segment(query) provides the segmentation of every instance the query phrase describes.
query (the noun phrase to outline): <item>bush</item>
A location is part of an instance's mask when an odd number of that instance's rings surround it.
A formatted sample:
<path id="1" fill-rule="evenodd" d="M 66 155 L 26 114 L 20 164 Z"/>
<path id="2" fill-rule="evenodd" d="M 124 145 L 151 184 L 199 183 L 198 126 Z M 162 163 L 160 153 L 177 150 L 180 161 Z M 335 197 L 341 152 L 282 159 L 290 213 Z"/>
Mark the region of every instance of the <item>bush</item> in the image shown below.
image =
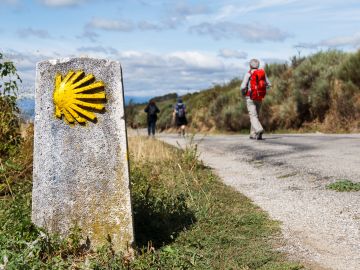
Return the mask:
<path id="1" fill-rule="evenodd" d="M 328 110 L 329 109 L 330 99 L 331 84 L 336 75 L 338 66 L 340 65 L 344 57 L 344 53 L 336 51 L 331 51 L 327 52 L 320 52 L 304 60 L 294 72 L 294 90 L 298 108 L 299 116 L 302 122 L 317 120 L 323 121 Z"/>
<path id="2" fill-rule="evenodd" d="M 283 73 L 289 69 L 287 68 L 289 68 L 287 63 L 280 64 L 276 63 L 271 63 L 273 64 L 266 64 L 264 69 L 268 77 L 278 77 L 282 76 Z"/>
<path id="3" fill-rule="evenodd" d="M 172 101 L 167 101 L 164 105 L 160 107 L 160 112 L 158 116 L 157 126 L 161 131 L 169 128 L 173 126 L 173 105 L 174 105 L 176 101 L 174 100 L 170 100 Z"/>
<path id="4" fill-rule="evenodd" d="M 347 58 L 347 59 L 341 66 L 338 73 L 338 77 L 342 80 L 346 82 L 351 82 L 357 86 L 360 87 L 360 72 L 359 74 L 360 66 L 360 50 L 358 50 L 358 52 L 354 54 Z"/>
<path id="5" fill-rule="evenodd" d="M 10 155 L 14 153 L 21 140 L 21 137 L 19 133 L 19 128 L 20 120 L 18 115 L 19 113 L 19 109 L 16 104 L 16 95 L 18 87 L 16 82 L 21 82 L 21 80 L 17 73 L 16 68 L 11 61 L 6 61 L 0 52 L 0 109 L 1 107 L 0 116 L 0 161 L 7 159 Z"/>

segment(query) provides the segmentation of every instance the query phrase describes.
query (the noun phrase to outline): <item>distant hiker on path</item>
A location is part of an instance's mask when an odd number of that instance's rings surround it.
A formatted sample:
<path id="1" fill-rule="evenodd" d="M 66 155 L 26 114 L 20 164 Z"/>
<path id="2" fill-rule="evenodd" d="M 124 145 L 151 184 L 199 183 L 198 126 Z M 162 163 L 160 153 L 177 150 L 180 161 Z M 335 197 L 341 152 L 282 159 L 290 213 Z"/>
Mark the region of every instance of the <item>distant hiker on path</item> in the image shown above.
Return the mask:
<path id="1" fill-rule="evenodd" d="M 262 137 L 264 130 L 259 120 L 259 114 L 262 101 L 266 94 L 267 89 L 271 87 L 271 84 L 266 75 L 264 70 L 259 68 L 260 62 L 256 59 L 252 59 L 250 62 L 250 69 L 245 75 L 240 88 L 242 93 L 242 95 L 246 97 L 246 102 L 251 124 L 250 135 L 250 139 L 262 140 Z"/>
<path id="2" fill-rule="evenodd" d="M 185 129 L 188 122 L 187 123 L 186 112 L 186 107 L 181 98 L 180 97 L 177 101 L 177 103 L 174 107 L 173 117 L 175 117 L 175 122 L 178 129 L 179 136 L 180 135 L 186 136 L 185 135 Z"/>
<path id="3" fill-rule="evenodd" d="M 148 135 L 149 137 L 152 133 L 152 136 L 154 136 L 156 127 L 157 115 L 160 111 L 158 107 L 156 106 L 155 101 L 151 100 L 150 100 L 148 104 L 144 110 L 147 114 Z"/>

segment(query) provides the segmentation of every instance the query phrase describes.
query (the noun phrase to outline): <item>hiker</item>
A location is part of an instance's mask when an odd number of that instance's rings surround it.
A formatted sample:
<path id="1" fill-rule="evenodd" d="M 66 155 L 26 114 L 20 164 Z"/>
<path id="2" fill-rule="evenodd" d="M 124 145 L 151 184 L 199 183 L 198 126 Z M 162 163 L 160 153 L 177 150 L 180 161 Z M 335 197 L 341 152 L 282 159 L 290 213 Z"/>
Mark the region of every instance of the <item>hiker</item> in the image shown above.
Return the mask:
<path id="1" fill-rule="evenodd" d="M 267 89 L 271 88 L 271 84 L 266 75 L 263 69 L 259 68 L 260 62 L 256 59 L 252 59 L 250 62 L 250 70 L 245 74 L 240 88 L 243 96 L 245 96 L 246 100 L 247 107 L 249 114 L 251 126 L 250 133 L 250 139 L 262 140 L 262 136 L 264 132 L 264 130 L 259 120 L 259 114 L 262 101 L 266 94 Z"/>
<path id="2" fill-rule="evenodd" d="M 154 100 L 150 100 L 148 104 L 144 110 L 147 114 L 148 135 L 149 136 L 152 134 L 153 137 L 155 134 L 156 123 L 157 119 L 157 115 L 160 111 L 158 107 L 156 105 Z"/>
<path id="3" fill-rule="evenodd" d="M 187 124 L 186 111 L 186 107 L 181 98 L 180 97 L 177 101 L 177 103 L 174 107 L 173 117 L 175 118 L 175 122 L 178 130 L 179 135 L 181 136 L 181 135 L 185 136 L 185 128 Z"/>

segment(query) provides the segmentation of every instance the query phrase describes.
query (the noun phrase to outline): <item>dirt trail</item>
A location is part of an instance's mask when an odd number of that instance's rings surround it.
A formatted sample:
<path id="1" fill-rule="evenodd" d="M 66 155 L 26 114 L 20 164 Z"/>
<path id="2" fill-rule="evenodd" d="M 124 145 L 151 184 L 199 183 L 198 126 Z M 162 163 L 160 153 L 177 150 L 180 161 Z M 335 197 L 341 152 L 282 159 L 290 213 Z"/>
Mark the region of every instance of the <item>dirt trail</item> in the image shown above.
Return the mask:
<path id="1" fill-rule="evenodd" d="M 360 270 L 360 192 L 337 192 L 326 189 L 326 185 L 340 179 L 346 179 L 356 182 L 360 182 L 360 135 L 314 135 L 268 135 L 264 141 L 249 140 L 248 136 L 233 135 L 197 136 L 194 141 L 198 144 L 202 160 L 208 165 L 215 169 L 224 182 L 250 198 L 258 205 L 269 213 L 272 218 L 282 222 L 282 230 L 286 243 L 281 249 L 293 257 L 301 260 L 316 269 L 329 269 Z M 160 135 L 159 138 L 173 145 L 185 145 L 189 139 L 180 138 L 175 135 Z"/>

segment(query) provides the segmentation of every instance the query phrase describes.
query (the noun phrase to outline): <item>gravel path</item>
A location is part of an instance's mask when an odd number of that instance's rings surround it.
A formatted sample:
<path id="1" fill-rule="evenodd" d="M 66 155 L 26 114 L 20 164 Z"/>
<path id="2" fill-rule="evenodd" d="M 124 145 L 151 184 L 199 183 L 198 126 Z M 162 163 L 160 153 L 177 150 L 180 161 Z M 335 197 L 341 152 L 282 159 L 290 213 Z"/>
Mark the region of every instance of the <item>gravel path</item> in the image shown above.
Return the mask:
<path id="1" fill-rule="evenodd" d="M 282 222 L 282 231 L 286 242 L 281 249 L 288 253 L 291 257 L 299 259 L 314 269 L 333 269 L 360 270 L 360 192 L 337 192 L 325 189 L 326 185 L 341 179 L 346 179 L 356 182 L 360 182 L 360 135 L 332 135 L 310 134 L 308 135 L 266 135 L 263 141 L 249 140 L 248 136 L 240 135 L 196 136 L 194 141 L 198 144 L 202 160 L 208 165 L 215 169 L 224 182 L 249 197 L 258 205 L 269 213 L 272 218 Z M 173 145 L 184 145 L 189 141 L 174 135 L 167 135 L 161 134 L 159 138 Z"/>

